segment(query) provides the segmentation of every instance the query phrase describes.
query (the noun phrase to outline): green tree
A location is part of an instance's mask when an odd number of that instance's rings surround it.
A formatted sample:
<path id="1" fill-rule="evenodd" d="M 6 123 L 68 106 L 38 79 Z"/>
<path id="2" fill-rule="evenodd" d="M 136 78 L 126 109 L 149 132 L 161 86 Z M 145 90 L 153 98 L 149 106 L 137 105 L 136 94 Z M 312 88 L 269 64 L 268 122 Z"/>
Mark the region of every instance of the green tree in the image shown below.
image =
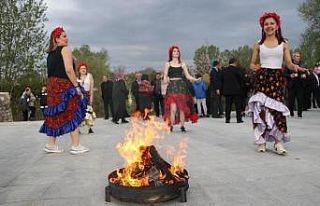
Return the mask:
<path id="1" fill-rule="evenodd" d="M 231 50 L 225 49 L 224 51 L 220 52 L 219 48 L 213 45 L 208 45 L 210 46 L 203 46 L 197 49 L 194 56 L 194 63 L 196 66 L 196 71 L 204 75 L 209 73 L 211 67 L 210 63 L 214 60 L 218 60 L 220 61 L 222 66 L 228 66 L 229 59 L 232 58 L 236 58 L 238 61 L 241 67 L 247 69 L 250 67 L 251 58 L 252 54 L 252 48 L 246 45 L 238 47 L 237 49 L 233 49 Z"/>
<path id="2" fill-rule="evenodd" d="M 20 77 L 34 71 L 40 72 L 43 71 L 46 41 L 47 40 L 44 22 L 48 21 L 46 15 L 47 6 L 43 2 L 43 0 L 0 0 L 0 19 L 1 23 L 0 30 L 0 91 L 6 91 L 13 92 L 14 88 L 19 84 Z"/>
<path id="3" fill-rule="evenodd" d="M 246 46 L 241 46 L 236 49 L 228 50 L 223 51 L 221 54 L 221 60 L 223 65 L 226 66 L 227 66 L 230 58 L 236 58 L 238 61 L 240 66 L 244 68 L 249 69 L 250 67 L 251 58 L 252 54 L 252 48 L 248 47 L 250 46 L 244 45 Z"/>
<path id="4" fill-rule="evenodd" d="M 106 49 L 101 49 L 100 51 L 94 52 L 96 51 L 91 51 L 90 47 L 87 45 L 83 45 L 79 48 L 75 48 L 73 51 L 73 54 L 77 60 L 78 63 L 82 61 L 86 62 L 87 63 L 89 68 L 89 72 L 93 75 L 94 81 L 94 101 L 93 106 L 98 117 L 101 117 L 103 114 L 103 102 L 101 98 L 101 89 L 100 85 L 102 81 L 102 76 L 105 75 L 111 76 L 111 73 L 109 67 L 109 58 L 108 53 Z"/>
<path id="5" fill-rule="evenodd" d="M 203 46 L 199 48 L 195 51 L 194 59 L 193 59 L 196 66 L 196 71 L 202 74 L 208 73 L 211 67 L 210 66 L 210 61 L 214 59 L 219 59 L 220 54 L 219 49 L 219 48 L 213 45 L 209 45 L 207 46 Z"/>
<path id="6" fill-rule="evenodd" d="M 304 60 L 306 64 L 310 66 L 314 65 L 317 61 L 320 61 L 320 1 L 318 0 L 307 0 L 299 6 L 298 10 L 300 14 L 301 17 L 307 22 L 308 26 L 302 36 L 302 40 L 299 51 L 300 50 Z"/>

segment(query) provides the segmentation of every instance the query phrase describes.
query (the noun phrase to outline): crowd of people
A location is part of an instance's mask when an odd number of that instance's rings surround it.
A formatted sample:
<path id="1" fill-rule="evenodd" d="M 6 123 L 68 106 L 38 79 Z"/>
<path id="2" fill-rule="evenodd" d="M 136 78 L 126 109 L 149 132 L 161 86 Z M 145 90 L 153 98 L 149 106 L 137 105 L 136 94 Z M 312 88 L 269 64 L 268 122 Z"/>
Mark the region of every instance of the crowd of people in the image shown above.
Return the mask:
<path id="1" fill-rule="evenodd" d="M 300 59 L 300 52 L 294 52 L 292 58 L 288 41 L 282 36 L 280 16 L 273 12 L 264 14 L 259 21 L 262 32 L 261 38 L 253 47 L 253 51 L 250 70 L 243 69 L 236 58 L 230 58 L 228 66 L 223 67 L 218 59 L 212 61 L 209 76 L 209 82 L 205 82 L 201 73 L 191 74 L 189 68 L 181 59 L 181 52 L 178 46 L 171 46 L 168 51 L 168 60 L 161 71 L 157 72 L 155 77 L 152 81 L 147 74 L 137 73 L 129 91 L 123 72 L 119 71 L 114 74 L 114 78 L 105 75 L 101 84 L 101 94 L 104 105 L 104 119 L 111 119 L 114 124 L 127 123 L 128 114 L 126 105 L 129 93 L 131 92 L 135 105 L 134 111 L 140 113 L 143 121 L 149 121 L 149 115 L 152 110 L 157 117 L 162 117 L 172 132 L 175 125 L 180 125 L 181 132 L 187 132 L 185 122 L 197 123 L 199 117 L 225 118 L 225 123 L 230 123 L 232 107 L 236 112 L 236 123 L 243 123 L 243 117 L 247 114 L 251 116 L 254 129 L 254 136 L 259 152 L 266 152 L 266 142 L 274 142 L 274 149 L 280 155 L 288 153 L 282 144 L 288 142 L 290 138 L 287 128 L 286 116 L 294 116 L 294 111 L 297 110 L 297 116 L 302 119 L 302 112 L 312 107 L 320 107 L 320 87 L 319 83 L 320 67 L 319 62 L 311 68 L 306 68 Z M 80 145 L 79 130 L 80 125 L 88 127 L 88 133 L 93 133 L 92 127 L 95 116 L 93 109 L 93 91 L 94 79 L 87 64 L 83 62 L 76 67 L 74 59 L 68 46 L 68 38 L 63 28 L 58 27 L 51 34 L 47 61 L 48 71 L 48 84 L 42 88 L 41 94 L 37 95 L 41 103 L 41 108 L 46 120 L 39 131 L 49 136 L 48 143 L 43 149 L 49 153 L 63 152 L 56 144 L 56 137 L 70 132 L 72 142 L 70 153 L 77 154 L 88 152 L 88 148 Z M 32 94 L 30 87 L 26 87 L 21 97 L 20 106 L 25 120 L 34 118 L 34 103 L 36 96 Z"/>

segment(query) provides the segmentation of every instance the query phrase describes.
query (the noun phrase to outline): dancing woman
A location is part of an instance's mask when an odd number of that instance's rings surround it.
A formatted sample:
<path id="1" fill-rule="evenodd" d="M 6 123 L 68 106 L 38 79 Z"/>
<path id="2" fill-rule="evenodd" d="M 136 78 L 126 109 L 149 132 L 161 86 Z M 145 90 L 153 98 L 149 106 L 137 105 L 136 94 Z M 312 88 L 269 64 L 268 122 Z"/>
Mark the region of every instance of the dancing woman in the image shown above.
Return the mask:
<path id="1" fill-rule="evenodd" d="M 58 147 L 56 143 L 56 137 L 60 136 L 67 133 L 70 133 L 72 145 L 70 152 L 72 154 L 80 154 L 89 151 L 89 149 L 79 144 L 79 124 L 84 120 L 88 100 L 83 95 L 84 90 L 78 84 L 74 69 L 75 68 L 71 50 L 68 46 L 68 39 L 63 27 L 57 27 L 52 32 L 50 38 L 47 61 L 48 78 L 47 87 L 47 100 L 48 108 L 45 108 L 44 112 L 45 118 L 44 124 L 40 127 L 40 132 L 45 134 L 49 137 L 48 142 L 43 149 L 48 153 L 59 153 L 64 151 Z"/>
<path id="2" fill-rule="evenodd" d="M 164 120 L 168 122 L 170 126 L 170 129 L 172 132 L 174 124 L 181 124 L 181 131 L 186 132 L 184 125 L 184 123 L 190 120 L 194 123 L 198 121 L 198 116 L 194 110 L 194 103 L 193 99 L 190 94 L 188 86 L 186 80 L 195 81 L 199 80 L 190 75 L 187 68 L 186 64 L 181 61 L 180 56 L 180 51 L 178 46 L 172 46 L 169 50 L 169 61 L 165 64 L 164 69 L 164 81 L 169 83 L 168 84 L 165 100 L 165 112 L 163 116 Z"/>
<path id="3" fill-rule="evenodd" d="M 255 94 L 250 99 L 248 104 L 249 110 L 252 114 L 252 118 L 254 129 L 255 142 L 258 146 L 258 152 L 266 152 L 266 142 L 275 142 L 274 147 L 279 156 L 287 153 L 282 144 L 290 140 L 289 135 L 287 130 L 286 117 L 290 114 L 289 110 L 284 103 L 284 81 L 281 68 L 284 59 L 289 69 L 296 71 L 303 71 L 306 69 L 292 63 L 289 44 L 282 35 L 281 30 L 281 25 L 280 16 L 274 12 L 270 13 L 266 13 L 260 18 L 259 22 L 262 29 L 262 38 L 254 45 L 252 58 L 250 68 L 256 72 Z M 256 64 L 259 57 L 260 64 Z"/>
<path id="4" fill-rule="evenodd" d="M 81 124 L 84 126 L 86 125 L 88 128 L 88 133 L 94 133 L 92 129 L 92 127 L 94 124 L 95 115 L 92 106 L 93 108 L 93 104 L 94 94 L 93 96 L 94 80 L 92 74 L 88 72 L 88 65 L 84 62 L 80 62 L 77 67 L 79 72 L 79 79 L 77 80 L 82 87 L 83 87 L 85 92 L 84 95 L 85 96 L 89 99 L 89 104 L 87 108 L 87 113 L 85 119 L 85 121 Z"/>

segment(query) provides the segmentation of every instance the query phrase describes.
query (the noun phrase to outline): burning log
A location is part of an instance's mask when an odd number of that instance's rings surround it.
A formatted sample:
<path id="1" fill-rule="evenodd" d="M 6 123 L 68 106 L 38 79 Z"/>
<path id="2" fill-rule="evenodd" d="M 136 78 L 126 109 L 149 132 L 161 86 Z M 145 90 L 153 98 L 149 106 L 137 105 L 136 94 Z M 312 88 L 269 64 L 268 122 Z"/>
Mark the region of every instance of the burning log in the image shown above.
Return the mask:
<path id="1" fill-rule="evenodd" d="M 155 147 L 153 145 L 149 146 L 140 146 L 141 156 L 141 162 L 136 162 L 130 165 L 129 167 L 120 169 L 117 173 L 119 175 L 116 177 L 112 177 L 111 181 L 118 184 L 126 186 L 126 182 L 120 181 L 124 174 L 130 173 L 130 177 L 137 180 L 143 180 L 147 179 L 146 184 L 142 186 L 157 186 L 165 184 L 173 184 L 181 181 L 185 181 L 189 178 L 186 170 L 179 171 L 175 173 L 172 173 L 172 166 L 161 157 Z M 129 186 L 134 186 L 133 184 Z"/>
<path id="2" fill-rule="evenodd" d="M 154 117 L 150 116 L 150 121 L 138 121 L 139 116 L 132 117 L 132 128 L 126 134 L 125 140 L 121 143 L 117 143 L 117 148 L 120 154 L 125 160 L 125 164 L 124 168 L 118 169 L 110 173 L 108 177 L 109 186 L 105 187 L 105 201 L 110 202 L 110 196 L 123 201 L 142 203 L 153 203 L 166 201 L 180 197 L 180 202 L 186 202 L 186 192 L 189 187 L 188 180 L 189 178 L 188 173 L 184 168 L 185 165 L 184 160 L 186 152 L 187 140 L 183 138 L 179 143 L 179 147 L 167 147 L 166 152 L 172 163 L 170 164 L 161 157 L 153 144 L 158 140 L 162 139 L 165 132 L 169 132 L 169 128 L 165 122 L 156 122 Z"/>

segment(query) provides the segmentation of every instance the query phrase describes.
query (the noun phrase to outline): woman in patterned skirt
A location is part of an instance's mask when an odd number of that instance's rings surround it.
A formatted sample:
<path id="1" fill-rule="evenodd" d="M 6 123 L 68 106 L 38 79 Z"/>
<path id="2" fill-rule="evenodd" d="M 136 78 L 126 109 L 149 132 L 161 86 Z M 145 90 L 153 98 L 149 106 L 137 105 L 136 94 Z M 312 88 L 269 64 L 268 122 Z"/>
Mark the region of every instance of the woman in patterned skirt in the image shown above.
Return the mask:
<path id="1" fill-rule="evenodd" d="M 50 38 L 47 61 L 48 76 L 47 89 L 48 94 L 47 99 L 48 108 L 45 109 L 44 114 L 46 117 L 44 123 L 40 128 L 40 132 L 45 134 L 49 137 L 48 142 L 43 149 L 48 153 L 59 153 L 64 151 L 58 147 L 56 143 L 56 137 L 57 137 L 70 132 L 72 145 L 70 152 L 72 154 L 80 154 L 89 151 L 89 149 L 79 144 L 79 126 L 85 116 L 88 99 L 82 95 L 84 91 L 78 84 L 74 69 L 74 62 L 71 50 L 68 46 L 68 39 L 66 34 L 62 27 L 57 27 L 52 31 Z"/>
<path id="2" fill-rule="evenodd" d="M 171 132 L 173 129 L 173 125 L 181 123 L 181 131 L 186 132 L 184 125 L 185 122 L 191 120 L 193 124 L 198 121 L 198 116 L 194 109 L 194 100 L 190 94 L 189 89 L 187 83 L 188 80 L 193 81 L 199 80 L 195 78 L 189 74 L 188 69 L 185 63 L 181 62 L 180 55 L 180 49 L 176 46 L 172 46 L 169 50 L 169 61 L 165 64 L 164 69 L 164 81 L 169 83 L 168 84 L 167 90 L 164 102 L 165 102 L 165 111 L 163 116 L 164 120 L 168 122 Z"/>
<path id="3" fill-rule="evenodd" d="M 89 134 L 94 133 L 92 129 L 92 128 L 94 124 L 95 114 L 93 108 L 93 102 L 94 96 L 93 92 L 94 86 L 94 80 L 92 74 L 88 72 L 88 68 L 89 70 L 87 63 L 83 62 L 80 62 L 77 67 L 79 74 L 78 81 L 81 87 L 82 86 L 83 87 L 85 92 L 84 95 L 85 96 L 89 99 L 89 103 L 87 107 L 87 112 L 85 118 L 86 119 L 82 122 L 81 126 L 87 126 L 88 128 L 88 132 Z"/>
<path id="4" fill-rule="evenodd" d="M 288 68 L 295 71 L 303 71 L 306 69 L 292 63 L 289 44 L 283 37 L 281 31 L 281 25 L 280 16 L 274 12 L 270 13 L 266 13 L 260 18 L 259 22 L 262 29 L 262 39 L 254 45 L 252 58 L 250 68 L 256 72 L 255 88 L 255 92 L 248 102 L 249 112 L 252 113 L 252 118 L 254 129 L 255 142 L 258 146 L 258 152 L 266 152 L 266 142 L 275 142 L 274 148 L 279 155 L 282 155 L 287 153 L 282 144 L 290 140 L 289 135 L 287 130 L 286 117 L 290 114 L 289 110 L 284 103 L 284 81 L 281 68 L 282 68 L 283 59 L 285 59 Z M 260 64 L 256 64 L 259 56 Z"/>

